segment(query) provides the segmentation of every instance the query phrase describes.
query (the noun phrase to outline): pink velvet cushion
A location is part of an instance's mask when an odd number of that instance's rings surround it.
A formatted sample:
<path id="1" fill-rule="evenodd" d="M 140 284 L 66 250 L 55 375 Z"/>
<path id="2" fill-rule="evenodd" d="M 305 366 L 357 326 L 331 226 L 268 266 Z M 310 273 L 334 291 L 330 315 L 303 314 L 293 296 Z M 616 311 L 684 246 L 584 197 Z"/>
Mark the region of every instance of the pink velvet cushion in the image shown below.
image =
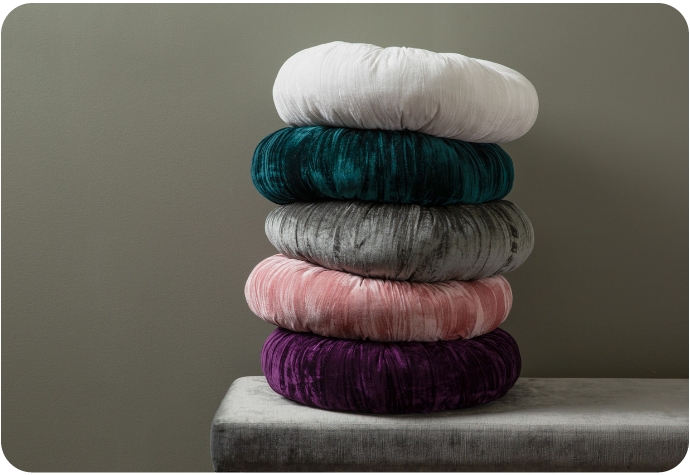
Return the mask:
<path id="1" fill-rule="evenodd" d="M 382 341 L 431 341 L 470 338 L 490 332 L 499 326 L 506 318 L 512 305 L 511 289 L 506 279 L 499 275 L 473 281 L 452 281 L 424 283 L 367 278 L 339 271 L 325 269 L 317 265 L 278 254 L 261 261 L 250 274 L 245 287 L 245 296 L 251 310 L 264 321 L 296 332 L 310 332 L 328 337 Z"/>

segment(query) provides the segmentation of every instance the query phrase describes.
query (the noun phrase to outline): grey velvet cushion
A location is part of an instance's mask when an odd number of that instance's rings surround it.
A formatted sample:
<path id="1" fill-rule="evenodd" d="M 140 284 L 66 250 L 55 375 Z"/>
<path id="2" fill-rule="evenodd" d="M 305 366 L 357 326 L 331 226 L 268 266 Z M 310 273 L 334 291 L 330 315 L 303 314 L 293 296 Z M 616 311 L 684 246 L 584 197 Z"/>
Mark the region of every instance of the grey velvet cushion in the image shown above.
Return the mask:
<path id="1" fill-rule="evenodd" d="M 367 277 L 425 282 L 478 279 L 515 270 L 526 260 L 533 248 L 534 232 L 529 219 L 516 205 L 507 201 L 496 201 L 480 204 L 436 206 L 422 206 L 410 204 L 389 204 L 355 201 L 323 201 L 294 203 L 278 207 L 268 215 L 265 228 L 269 240 L 282 253 L 289 257 L 306 260 L 326 268 L 343 271 Z"/>

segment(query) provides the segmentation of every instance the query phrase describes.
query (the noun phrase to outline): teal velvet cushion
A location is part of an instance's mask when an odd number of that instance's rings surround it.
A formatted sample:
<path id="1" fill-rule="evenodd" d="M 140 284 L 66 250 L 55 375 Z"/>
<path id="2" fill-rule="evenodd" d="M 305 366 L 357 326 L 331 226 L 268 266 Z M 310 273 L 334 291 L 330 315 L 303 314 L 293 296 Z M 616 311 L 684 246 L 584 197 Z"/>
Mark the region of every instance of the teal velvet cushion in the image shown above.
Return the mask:
<path id="1" fill-rule="evenodd" d="M 259 192 L 268 199 L 280 205 L 298 201 L 316 201 L 330 199 L 433 205 L 480 203 L 503 198 L 511 189 L 514 175 L 512 161 L 509 155 L 498 145 L 473 143 L 431 136 L 419 132 L 372 130 L 308 126 L 279 129 L 262 140 L 255 151 L 252 164 L 252 179 Z"/>

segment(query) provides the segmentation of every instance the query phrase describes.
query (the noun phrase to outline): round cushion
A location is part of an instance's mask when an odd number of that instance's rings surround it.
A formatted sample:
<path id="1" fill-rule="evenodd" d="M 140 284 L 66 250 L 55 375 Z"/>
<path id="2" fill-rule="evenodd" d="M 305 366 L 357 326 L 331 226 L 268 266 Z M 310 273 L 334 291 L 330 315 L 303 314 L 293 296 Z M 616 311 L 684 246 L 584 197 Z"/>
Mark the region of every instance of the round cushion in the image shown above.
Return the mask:
<path id="1" fill-rule="evenodd" d="M 494 144 L 475 144 L 406 131 L 389 131 L 318 127 L 283 128 L 264 138 L 257 147 L 252 161 L 252 178 L 255 186 L 264 197 L 278 204 L 284 204 L 296 201 L 314 201 L 327 199 L 358 200 L 394 203 L 413 203 L 423 205 L 438 205 L 462 203 L 478 203 L 503 198 L 512 188 L 514 173 L 511 157 L 499 146 Z"/>
<path id="2" fill-rule="evenodd" d="M 526 260 L 533 248 L 534 232 L 529 219 L 516 205 L 507 201 L 496 201 L 474 205 L 427 206 L 396 204 L 381 204 L 357 201 L 326 201 L 307 203 L 295 203 L 278 207 L 268 215 L 265 226 L 266 234 L 273 245 L 282 253 L 292 258 L 303 259 L 330 269 L 343 271 L 367 277 L 426 282 L 479 279 L 514 270 Z"/>
<path id="3" fill-rule="evenodd" d="M 299 332 L 310 332 L 324 336 L 381 341 L 430 341 L 469 338 L 489 332 L 498 327 L 506 318 L 512 306 L 512 293 L 509 283 L 501 275 L 474 281 L 452 281 L 432 283 L 417 283 L 367 278 L 343 272 L 331 270 L 303 261 L 276 255 L 261 261 L 250 274 L 245 287 L 245 297 L 252 312 L 265 321 L 284 328 Z"/>
<path id="4" fill-rule="evenodd" d="M 332 410 L 374 413 L 424 413 L 470 406 L 495 400 L 503 396 L 514 385 L 520 373 L 521 361 L 519 350 L 515 340 L 506 332 L 500 329 L 474 339 L 426 343 L 414 342 L 383 343 L 327 338 L 311 334 L 297 333 L 279 328 L 270 334 L 263 347 L 261 358 L 262 369 L 271 388 L 284 397 L 311 406 Z"/>
<path id="5" fill-rule="evenodd" d="M 533 126 L 538 112 L 538 96 L 533 86 L 522 74 L 502 65 L 453 53 L 438 53 L 416 48 L 393 47 L 383 48 L 374 45 L 332 42 L 303 50 L 290 57 L 279 70 L 273 89 L 274 102 L 279 115 L 287 124 L 295 126 L 314 125 L 390 130 L 413 130 L 436 136 L 483 143 L 506 142 L 519 138 Z"/>

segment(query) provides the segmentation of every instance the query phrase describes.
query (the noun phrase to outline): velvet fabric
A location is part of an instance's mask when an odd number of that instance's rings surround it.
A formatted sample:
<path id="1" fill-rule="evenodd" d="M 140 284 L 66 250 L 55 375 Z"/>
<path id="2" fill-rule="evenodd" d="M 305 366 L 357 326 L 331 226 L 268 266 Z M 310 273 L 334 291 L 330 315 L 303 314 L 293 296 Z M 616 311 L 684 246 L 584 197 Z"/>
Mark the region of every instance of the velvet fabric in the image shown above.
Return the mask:
<path id="1" fill-rule="evenodd" d="M 688 452 L 688 380 L 651 378 L 537 378 L 521 377 L 505 396 L 489 404 L 429 414 L 375 415 L 322 410 L 293 402 L 272 391 L 264 376 L 241 377 L 232 383 L 216 412 L 211 425 L 211 454 L 215 471 L 250 472 L 443 472 L 528 473 L 561 472 L 665 472 L 680 464 Z"/>
<path id="2" fill-rule="evenodd" d="M 498 399 L 512 387 L 518 378 L 521 367 L 520 353 L 515 340 L 506 332 L 500 329 L 473 339 L 427 343 L 415 342 L 384 343 L 328 338 L 310 334 L 298 333 L 279 328 L 270 334 L 263 347 L 261 358 L 262 369 L 271 388 L 286 398 L 311 406 L 333 410 L 384 414 L 405 413 L 424 413 L 477 405 Z"/>
<path id="3" fill-rule="evenodd" d="M 384 48 L 367 44 L 354 44 L 337 41 L 309 48 L 292 55 L 280 69 L 273 86 L 273 99 L 279 115 L 289 126 L 321 125 L 367 129 L 398 130 L 413 130 L 437 136 L 484 143 L 505 142 L 517 139 L 532 127 L 538 112 L 538 97 L 533 85 L 520 73 L 502 65 L 453 53 L 436 53 L 422 49 L 393 47 Z"/>
<path id="4" fill-rule="evenodd" d="M 362 130 L 313 126 L 280 129 L 264 138 L 256 148 L 252 164 L 252 179 L 257 189 L 264 197 L 280 205 L 298 201 L 314 201 L 332 199 L 434 205 L 484 202 L 503 198 L 511 190 L 514 174 L 511 157 L 497 144 L 480 144 L 440 138 L 409 131 Z"/>
<path id="5" fill-rule="evenodd" d="M 266 234 L 273 245 L 283 254 L 293 258 L 302 259 L 330 269 L 343 271 L 367 277 L 426 282 L 479 279 L 516 269 L 527 259 L 533 247 L 534 233 L 529 219 L 516 205 L 507 201 L 496 201 L 474 205 L 425 206 L 400 204 L 381 204 L 358 201 L 326 201 L 307 203 L 294 203 L 278 207 L 268 215 L 265 226 Z"/>
<path id="6" fill-rule="evenodd" d="M 509 283 L 500 275 L 474 281 L 451 281 L 432 283 L 420 283 L 366 278 L 344 272 L 329 270 L 307 262 L 277 255 L 268 258 L 258 264 L 248 278 L 245 288 L 245 297 L 252 312 L 265 321 L 284 328 L 300 332 L 311 332 L 324 336 L 381 341 L 432 341 L 474 337 L 491 331 L 500 325 L 507 317 L 512 305 L 512 293 Z"/>

